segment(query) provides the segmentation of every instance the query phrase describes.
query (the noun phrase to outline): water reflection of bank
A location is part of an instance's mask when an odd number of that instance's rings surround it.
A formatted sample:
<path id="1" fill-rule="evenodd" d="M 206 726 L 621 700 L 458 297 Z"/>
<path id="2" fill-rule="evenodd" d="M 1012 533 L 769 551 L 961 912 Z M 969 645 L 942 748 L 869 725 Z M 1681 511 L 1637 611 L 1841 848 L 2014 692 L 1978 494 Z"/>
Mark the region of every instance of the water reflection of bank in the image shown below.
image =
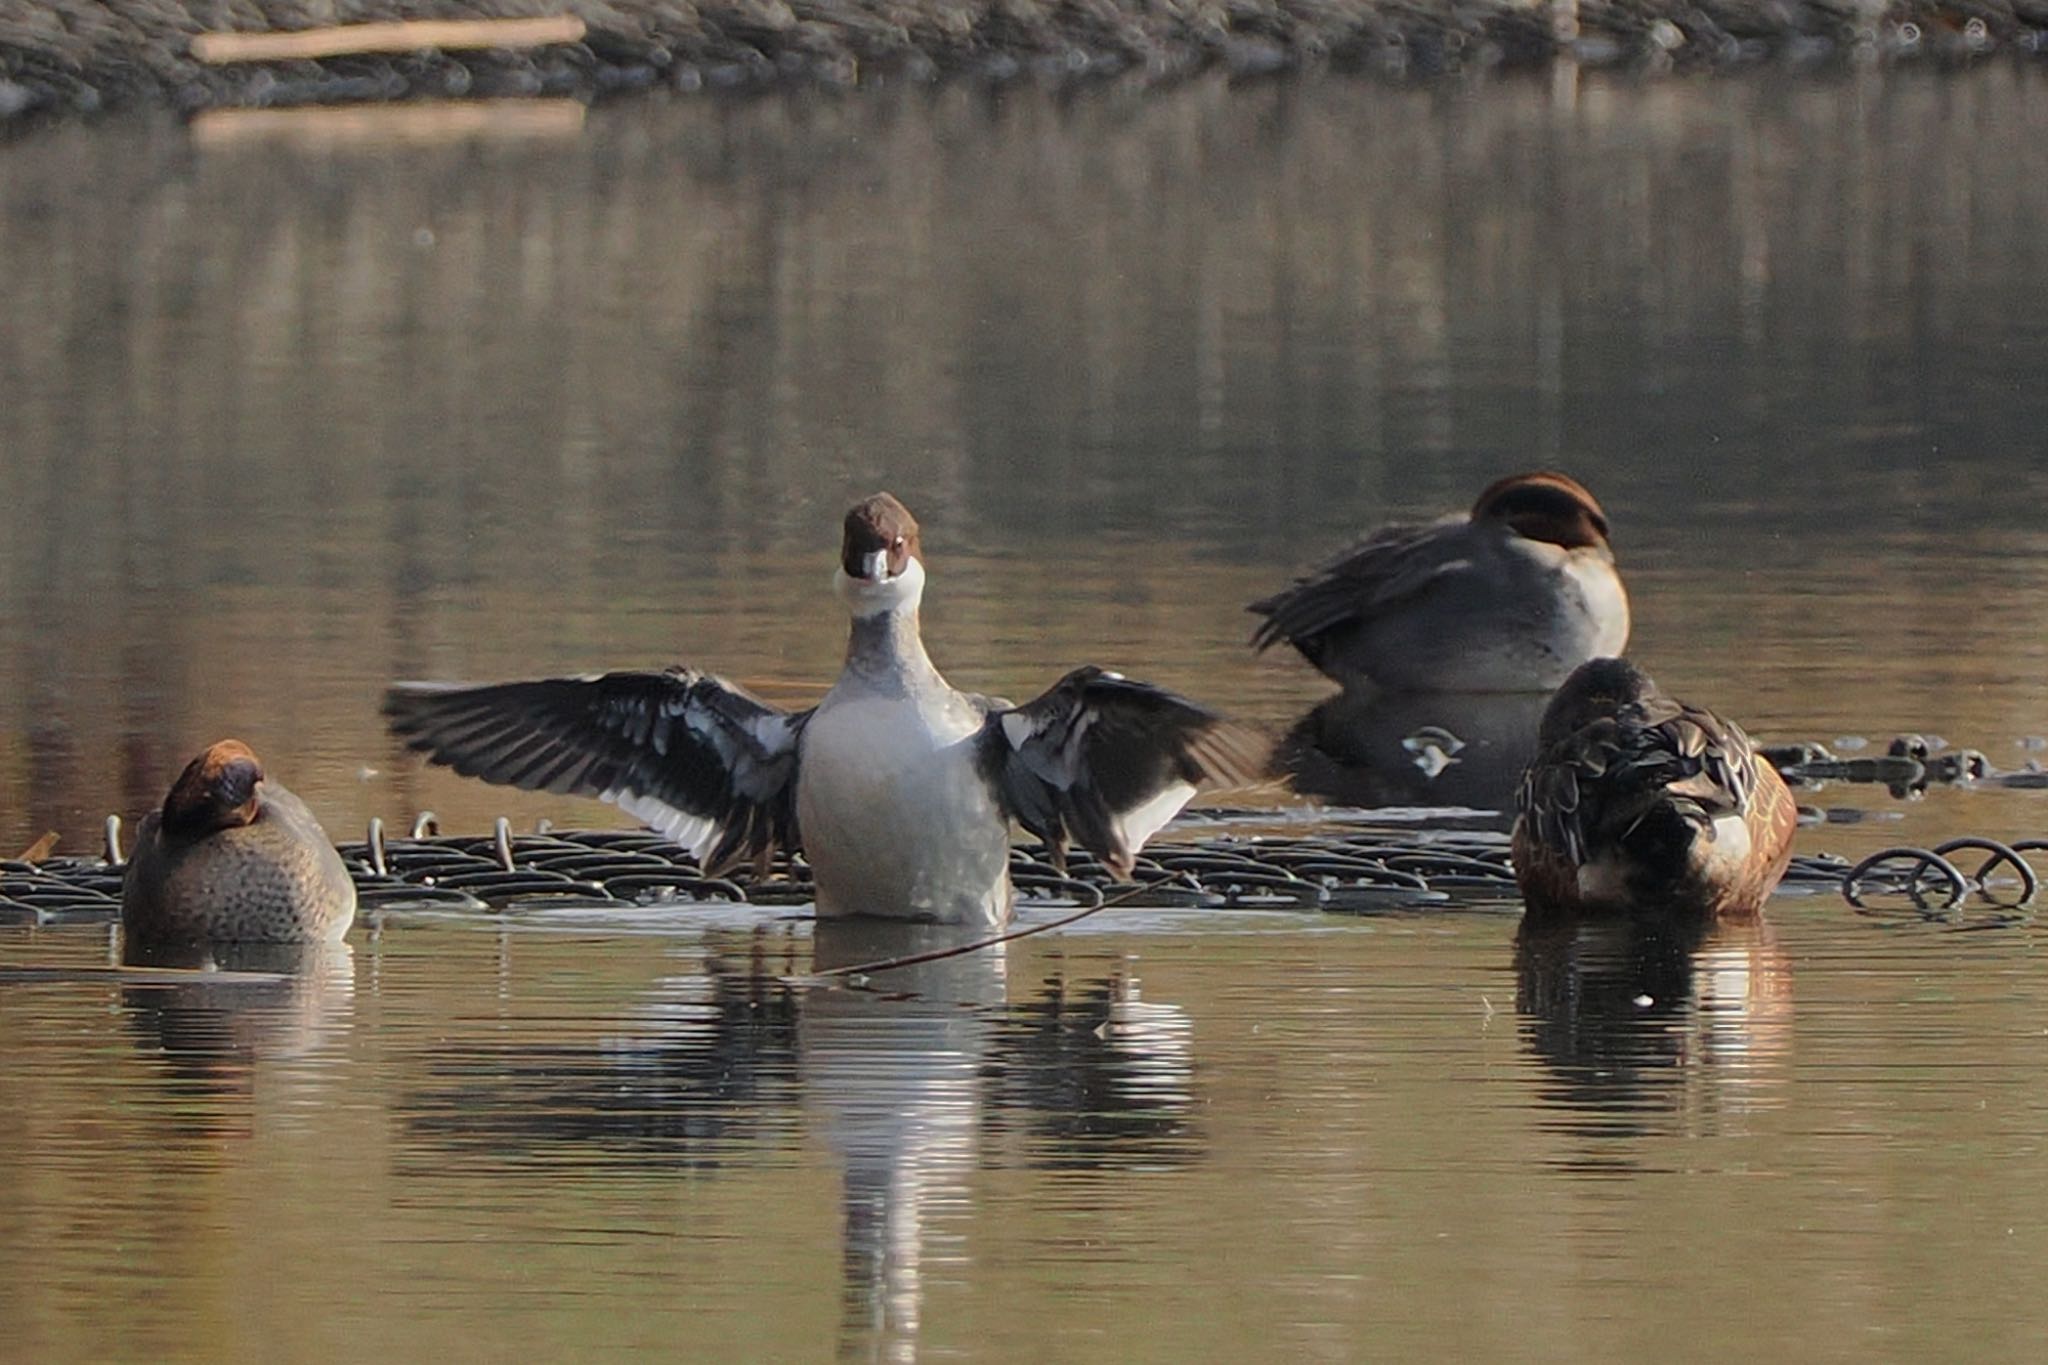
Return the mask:
<path id="1" fill-rule="evenodd" d="M 1991 70 L 1947 81 L 1614 83 L 1561 110 L 1533 82 L 1442 100 L 1336 82 L 1232 92 L 1199 85 L 1151 100 L 978 99 L 962 88 L 871 101 L 624 104 L 595 111 L 578 142 L 354 151 L 331 158 L 271 144 L 195 154 L 182 127 L 102 120 L 11 144 L 0 179 L 0 376 L 0 849 L 56 831 L 88 849 L 104 814 L 154 805 L 194 742 L 233 732 L 264 751 L 339 836 L 424 807 L 469 830 L 501 813 L 588 823 L 595 808 L 503 794 L 399 767 L 374 702 L 392 677 L 488 676 L 690 660 L 747 681 L 830 677 L 843 641 L 817 558 L 841 492 L 918 487 L 947 573 L 932 640 L 960 685 L 1008 692 L 1094 656 L 1258 719 L 1279 718 L 1310 680 L 1244 650 L 1242 604 L 1376 520 L 1456 504 L 1503 470 L 1555 462 L 1599 488 L 1612 513 L 1646 664 L 1763 732 L 1829 736 L 1916 717 L 1967 744 L 2032 732 L 2048 559 L 2032 513 L 2044 489 L 2035 449 L 2048 391 L 2009 378 L 2039 368 L 2048 177 L 2009 174 L 2037 154 L 2048 82 Z"/>

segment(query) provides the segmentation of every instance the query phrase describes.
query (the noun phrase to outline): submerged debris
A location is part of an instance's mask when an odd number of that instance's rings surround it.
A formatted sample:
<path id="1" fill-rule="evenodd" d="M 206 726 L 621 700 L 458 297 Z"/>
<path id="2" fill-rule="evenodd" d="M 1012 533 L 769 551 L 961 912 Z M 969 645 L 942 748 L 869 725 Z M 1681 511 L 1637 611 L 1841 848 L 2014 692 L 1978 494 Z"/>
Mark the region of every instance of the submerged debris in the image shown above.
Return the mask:
<path id="1" fill-rule="evenodd" d="M 1820 743 L 1808 742 L 1763 747 L 1759 749 L 1795 787 L 1834 782 L 1884 785 L 1894 797 L 1903 798 L 1923 793 L 1931 786 L 1982 785 L 2033 786 L 2033 771 L 2003 772 L 1994 769 L 1986 755 L 1975 749 L 1950 749 L 1945 742 L 1916 735 L 1896 736 L 1882 757 L 1842 757 Z M 1854 752 L 1868 746 L 1866 740 L 1837 741 L 1834 748 Z"/>
<path id="2" fill-rule="evenodd" d="M 2048 0 L 1449 0 L 1424 6 L 1401 0 L 1269 0 L 1158 5 L 1138 0 L 1006 0 L 993 4 L 940 0 L 588 0 L 478 4 L 475 0 L 361 0 L 342 9 L 314 0 L 278 0 L 255 9 L 184 0 L 0 0 L 0 120 L 37 109 L 87 111 L 130 100 L 168 101 L 185 108 L 553 94 L 586 97 L 656 86 L 688 91 L 800 84 L 841 87 L 879 80 L 927 81 L 951 75 L 1002 83 L 1023 78 L 1059 84 L 1118 76 L 1149 86 L 1212 71 L 1247 79 L 1316 67 L 1404 78 L 1568 62 L 1656 71 L 1780 62 L 1971 61 L 1998 50 L 2036 55 L 2048 47 Z M 519 50 L 434 48 L 217 65 L 195 56 L 195 41 L 216 33 L 300 33 L 335 25 L 553 16 L 583 19 L 583 39 Z"/>

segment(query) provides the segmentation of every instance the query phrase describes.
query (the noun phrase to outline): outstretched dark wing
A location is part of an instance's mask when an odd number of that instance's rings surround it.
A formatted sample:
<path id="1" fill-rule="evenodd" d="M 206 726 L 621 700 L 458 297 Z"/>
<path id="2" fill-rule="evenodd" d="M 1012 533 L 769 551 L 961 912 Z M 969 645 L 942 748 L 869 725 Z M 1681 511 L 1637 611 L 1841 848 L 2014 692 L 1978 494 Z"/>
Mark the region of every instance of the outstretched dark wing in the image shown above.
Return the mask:
<path id="1" fill-rule="evenodd" d="M 982 763 L 1008 815 L 1043 841 L 1061 866 L 1069 838 L 1095 854 L 1117 877 L 1129 876 L 1136 851 L 1204 785 L 1250 785 L 1263 779 L 1269 748 L 1249 731 L 1172 692 L 1091 666 L 1069 673 L 1042 696 L 1023 706 L 992 711 L 980 738 Z"/>
<path id="2" fill-rule="evenodd" d="M 612 802 L 689 848 L 714 873 L 745 857 L 764 862 L 774 849 L 799 847 L 794 797 L 799 737 L 811 711 L 789 713 L 769 706 L 719 678 L 682 667 L 660 672 L 629 672 L 479 686 L 403 682 L 390 688 L 383 707 L 394 733 L 431 760 L 461 774 L 526 790 L 593 796 Z"/>
<path id="3" fill-rule="evenodd" d="M 1443 575 L 1468 571 L 1472 565 L 1461 557 L 1456 534 L 1470 524 L 1462 517 L 1430 523 L 1389 525 L 1378 530 L 1281 591 L 1251 604 L 1247 609 L 1266 618 L 1254 631 L 1251 647 L 1260 652 L 1283 640 L 1296 644 L 1312 661 L 1316 656 L 1316 639 L 1335 628 L 1371 619 L 1392 604 L 1416 594 Z"/>

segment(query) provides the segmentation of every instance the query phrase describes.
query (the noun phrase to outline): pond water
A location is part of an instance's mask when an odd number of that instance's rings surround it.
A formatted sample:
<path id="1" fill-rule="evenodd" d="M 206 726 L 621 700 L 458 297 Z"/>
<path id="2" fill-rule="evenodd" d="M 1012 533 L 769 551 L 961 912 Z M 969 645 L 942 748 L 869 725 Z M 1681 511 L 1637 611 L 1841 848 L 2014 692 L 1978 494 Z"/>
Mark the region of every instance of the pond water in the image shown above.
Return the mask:
<path id="1" fill-rule="evenodd" d="M 0 149 L 0 853 L 52 832 L 84 851 L 108 812 L 139 816 L 198 747 L 233 733 L 343 836 L 428 806 L 461 831 L 493 817 L 617 824 L 606 807 L 509 795 L 417 769 L 381 732 L 377 695 L 393 677 L 488 678 L 687 660 L 802 704 L 836 668 L 843 618 L 825 586 L 847 497 L 890 486 L 924 519 L 931 648 L 956 683 L 1019 696 L 1087 660 L 1127 669 L 1279 729 L 1329 692 L 1298 660 L 1248 654 L 1243 605 L 1379 519 L 1458 507 L 1500 472 L 1558 464 L 1602 497 L 1636 604 L 1635 656 L 1667 684 L 1772 740 L 1883 741 L 1916 730 L 2018 769 L 2047 735 L 2048 71 L 2002 64 L 1966 74 L 1381 87 L 1331 82 L 1054 96 L 946 91 L 730 102 L 652 100 L 450 135 L 276 126 L 234 136 L 148 121 L 59 125 Z M 385 916 L 285 981 L 114 981 L 107 927 L 0 928 L 0 1314 L 9 1358 L 609 1355 L 634 1347 L 743 1358 L 1338 1358 L 1423 1354 L 2037 1358 L 2048 1329 L 2031 1274 L 2048 1256 L 2048 941 L 2030 913 L 1862 916 L 1829 895 L 1779 897 L 1763 921 L 1675 943 L 1614 928 L 1525 940 L 1511 903 L 1381 913 L 1110 911 L 1084 927 L 845 989 L 796 979 L 872 952 L 778 910 Z M 1801 852 L 2044 832 L 2042 792 L 1810 790 Z"/>

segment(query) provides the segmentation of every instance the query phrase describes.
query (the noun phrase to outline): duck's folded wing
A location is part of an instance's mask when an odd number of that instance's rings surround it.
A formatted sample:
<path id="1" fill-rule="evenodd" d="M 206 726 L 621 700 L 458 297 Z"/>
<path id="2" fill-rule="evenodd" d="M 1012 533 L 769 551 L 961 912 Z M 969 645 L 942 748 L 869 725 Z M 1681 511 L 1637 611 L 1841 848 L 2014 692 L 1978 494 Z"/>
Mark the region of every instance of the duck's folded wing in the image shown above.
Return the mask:
<path id="1" fill-rule="evenodd" d="M 1128 877 L 1136 851 L 1204 785 L 1250 785 L 1263 779 L 1268 747 L 1253 733 L 1170 691 L 1091 667 L 1075 670 L 1032 703 L 991 712 L 980 739 L 983 766 L 1008 815 L 1044 842 L 1061 865 L 1069 838 L 1095 854 L 1114 875 Z"/>
<path id="2" fill-rule="evenodd" d="M 1658 697 L 1623 714 L 1591 723 L 1542 754 L 1526 773 L 1517 800 L 1533 844 L 1578 866 L 1611 842 L 1627 837 L 1650 805 L 1675 801 L 1706 829 L 1721 815 L 1746 813 L 1757 785 L 1756 758 L 1741 730 L 1713 713 Z"/>
<path id="3" fill-rule="evenodd" d="M 1392 604 L 1414 596 L 1441 578 L 1472 569 L 1459 550 L 1459 535 L 1469 524 L 1461 518 L 1423 525 L 1403 524 L 1383 528 L 1281 591 L 1251 604 L 1247 610 L 1266 617 L 1253 632 L 1252 647 L 1259 652 L 1281 641 L 1306 642 L 1342 625 L 1371 619 Z"/>
<path id="4" fill-rule="evenodd" d="M 477 686 L 405 682 L 390 688 L 383 707 L 394 733 L 431 760 L 464 775 L 532 791 L 593 796 L 612 802 L 688 847 L 711 872 L 748 857 L 763 863 L 776 848 L 796 849 L 800 841 L 793 802 L 800 733 L 811 712 L 784 712 L 711 675 L 676 667 L 664 672 L 630 672 Z"/>
<path id="5" fill-rule="evenodd" d="M 1612 719 L 1603 719 L 1583 728 L 1539 756 L 1525 772 L 1517 794 L 1518 834 L 1526 852 L 1561 861 L 1574 870 L 1588 862 L 1592 840 L 1601 829 L 1607 776 L 1623 758 L 1624 747 L 1619 727 Z"/>
<path id="6" fill-rule="evenodd" d="M 1767 784 L 1768 761 L 1758 755 L 1740 726 L 1702 708 L 1674 704 L 1675 713 L 1657 727 L 1662 745 L 1673 758 L 1665 788 L 1674 796 L 1696 805 L 1703 819 L 1710 821 L 1726 815 L 1750 816 L 1754 805 L 1767 796 L 1774 798 L 1781 784 Z"/>

